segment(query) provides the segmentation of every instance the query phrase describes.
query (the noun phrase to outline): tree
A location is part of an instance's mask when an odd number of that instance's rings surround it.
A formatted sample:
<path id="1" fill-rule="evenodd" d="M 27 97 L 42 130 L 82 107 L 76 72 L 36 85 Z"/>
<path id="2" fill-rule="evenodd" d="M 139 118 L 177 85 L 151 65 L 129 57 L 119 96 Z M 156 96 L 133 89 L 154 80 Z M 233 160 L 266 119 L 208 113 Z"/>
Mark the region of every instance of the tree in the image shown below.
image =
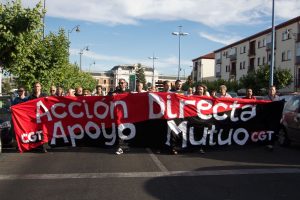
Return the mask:
<path id="1" fill-rule="evenodd" d="M 15 75 L 18 85 L 23 85 L 29 90 L 31 89 L 34 82 L 39 80 L 47 92 L 51 85 L 56 85 L 63 86 L 66 88 L 73 88 L 80 85 L 91 90 L 95 88 L 96 82 L 89 74 L 79 71 L 76 67 L 68 63 L 68 47 L 69 43 L 64 30 L 60 29 L 57 34 L 53 33 L 48 34 L 44 39 L 42 36 L 42 31 L 43 25 L 41 20 L 45 13 L 40 2 L 32 9 L 26 9 L 22 8 L 20 0 L 15 0 L 17 1 L 4 5 L 0 4 L 0 65 L 7 71 Z"/>
<path id="2" fill-rule="evenodd" d="M 26 9 L 22 8 L 21 1 L 17 0 L 11 3 L 9 2 L 5 5 L 0 3 L 0 65 L 6 70 L 10 72 L 18 71 L 19 67 L 24 65 L 30 63 L 30 56 L 37 45 L 40 41 L 42 37 L 42 28 L 43 26 L 41 18 L 43 17 L 45 12 L 42 7 L 41 2 L 37 4 L 35 8 L 31 9 Z"/>
<path id="3" fill-rule="evenodd" d="M 145 76 L 144 69 L 140 63 L 138 63 L 136 70 L 136 80 L 142 83 L 143 83 L 144 87 L 146 86 L 146 81 Z"/>
<path id="4" fill-rule="evenodd" d="M 240 84 L 245 88 L 252 88 L 255 94 L 260 94 L 262 93 L 262 89 L 267 89 L 269 84 L 270 74 L 270 69 L 269 65 L 265 65 L 260 67 L 256 70 L 245 75 L 240 79 Z M 279 89 L 286 87 L 292 83 L 293 77 L 290 71 L 291 70 L 275 68 L 274 73 L 274 84 L 278 90 Z"/>

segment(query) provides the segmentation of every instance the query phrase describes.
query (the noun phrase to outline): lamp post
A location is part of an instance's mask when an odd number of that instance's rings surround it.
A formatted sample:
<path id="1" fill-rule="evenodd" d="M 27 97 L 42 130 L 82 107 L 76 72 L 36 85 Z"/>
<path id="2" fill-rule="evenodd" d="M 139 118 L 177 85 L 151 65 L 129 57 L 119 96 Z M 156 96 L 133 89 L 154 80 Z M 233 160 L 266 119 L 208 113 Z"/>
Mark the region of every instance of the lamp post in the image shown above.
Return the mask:
<path id="1" fill-rule="evenodd" d="M 172 32 L 172 35 L 178 36 L 179 46 L 178 50 L 179 52 L 179 56 L 178 60 L 179 58 L 178 65 L 178 74 L 177 78 L 179 81 L 180 77 L 181 66 L 180 63 L 180 53 L 181 55 L 180 48 L 180 40 L 181 36 L 185 36 L 190 34 L 188 33 L 186 33 L 181 31 L 182 27 L 183 26 L 178 26 L 179 30 L 179 32 Z"/>
<path id="2" fill-rule="evenodd" d="M 82 70 L 82 55 L 84 51 L 89 51 L 89 49 L 87 45 L 85 48 L 84 46 L 84 48 L 80 50 L 79 55 L 80 53 L 80 70 Z"/>
<path id="3" fill-rule="evenodd" d="M 95 61 L 89 65 L 89 74 L 91 71 L 90 72 L 91 65 L 94 65 L 94 69 L 95 67 Z"/>
<path id="4" fill-rule="evenodd" d="M 43 19 L 43 40 L 45 37 L 45 20 L 46 14 L 44 14 Z M 45 12 L 46 6 L 46 0 L 44 0 L 43 3 L 43 8 Z"/>
<path id="5" fill-rule="evenodd" d="M 80 32 L 80 28 L 79 30 L 80 25 L 78 25 L 74 26 L 71 30 L 68 30 L 68 38 L 67 38 L 69 43 L 68 48 L 68 55 L 70 55 L 70 49 L 69 51 L 70 47 L 70 39 L 69 38 L 71 33 L 75 30 L 76 32 Z"/>
<path id="6" fill-rule="evenodd" d="M 274 71 L 274 58 L 275 60 L 274 56 L 275 52 L 274 54 L 275 46 L 275 34 L 274 17 L 274 0 L 272 0 L 272 35 L 271 39 L 272 43 L 271 58 L 270 74 L 269 81 L 269 86 L 272 86 L 273 85 Z"/>
<path id="7" fill-rule="evenodd" d="M 155 69 L 154 64 L 154 60 L 159 58 L 160 57 L 155 57 L 154 54 L 154 52 L 152 57 L 147 57 L 150 59 L 152 59 L 153 63 L 153 68 L 152 81 L 152 85 L 153 87 L 155 83 L 154 80 L 154 71 Z"/>

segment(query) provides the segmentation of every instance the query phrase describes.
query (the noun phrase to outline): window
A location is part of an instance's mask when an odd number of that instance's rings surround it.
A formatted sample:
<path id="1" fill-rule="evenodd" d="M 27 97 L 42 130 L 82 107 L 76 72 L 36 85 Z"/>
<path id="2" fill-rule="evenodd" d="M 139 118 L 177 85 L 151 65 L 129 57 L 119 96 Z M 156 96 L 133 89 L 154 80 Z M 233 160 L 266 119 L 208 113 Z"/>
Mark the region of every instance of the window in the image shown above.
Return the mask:
<path id="1" fill-rule="evenodd" d="M 261 45 L 261 41 L 258 41 L 258 48 L 259 48 L 263 47 Z"/>
<path id="2" fill-rule="evenodd" d="M 246 61 L 243 61 L 243 69 L 245 69 L 246 63 Z"/>
<path id="3" fill-rule="evenodd" d="M 246 53 L 246 46 L 241 46 L 240 49 L 240 54 Z"/>
<path id="4" fill-rule="evenodd" d="M 282 57 L 281 55 L 282 59 L 280 60 L 285 61 L 285 52 L 282 52 Z"/>
<path id="5" fill-rule="evenodd" d="M 104 84 L 106 84 L 106 80 L 104 80 Z"/>
<path id="6" fill-rule="evenodd" d="M 292 56 L 291 54 L 291 50 L 288 50 L 287 53 L 287 60 L 291 60 Z"/>
<path id="7" fill-rule="evenodd" d="M 290 31 L 286 30 L 282 33 L 282 41 L 289 39 L 289 32 Z"/>
<path id="8" fill-rule="evenodd" d="M 226 65 L 226 72 L 230 72 L 230 66 L 228 65 Z"/>
<path id="9" fill-rule="evenodd" d="M 265 37 L 262 41 L 263 44 L 262 44 L 264 48 L 266 45 L 266 41 Z"/>
<path id="10" fill-rule="evenodd" d="M 242 62 L 240 62 L 240 69 L 242 69 Z"/>
<path id="11" fill-rule="evenodd" d="M 257 60 L 257 66 L 260 66 L 260 57 L 258 57 Z"/>

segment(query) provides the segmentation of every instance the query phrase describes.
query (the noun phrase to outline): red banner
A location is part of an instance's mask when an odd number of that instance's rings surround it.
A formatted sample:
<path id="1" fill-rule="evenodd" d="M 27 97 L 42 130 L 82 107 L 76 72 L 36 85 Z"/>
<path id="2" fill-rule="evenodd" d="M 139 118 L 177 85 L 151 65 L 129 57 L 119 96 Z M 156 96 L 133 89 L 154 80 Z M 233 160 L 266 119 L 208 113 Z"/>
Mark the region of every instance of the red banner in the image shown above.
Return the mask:
<path id="1" fill-rule="evenodd" d="M 65 143 L 76 147 L 76 140 L 80 140 L 87 135 L 90 139 L 98 139 L 101 135 L 106 138 L 110 137 L 106 130 L 116 129 L 119 137 L 122 137 L 122 132 L 126 129 L 130 129 L 132 133 L 126 136 L 128 140 L 132 139 L 137 135 L 151 127 L 146 126 L 141 129 L 136 129 L 135 124 L 152 120 L 164 120 L 169 122 L 173 120 L 197 119 L 199 123 L 206 122 L 220 124 L 225 127 L 240 123 L 247 123 L 261 118 L 257 106 L 263 107 L 271 102 L 267 101 L 261 101 L 240 99 L 222 98 L 217 98 L 193 96 L 188 97 L 173 93 L 143 93 L 133 94 L 132 93 L 100 97 L 96 96 L 80 97 L 48 97 L 32 100 L 18 105 L 12 106 L 13 120 L 17 142 L 21 152 L 35 148 L 46 142 L 55 145 L 57 140 L 61 140 Z M 108 144 L 114 145 L 115 139 Z M 272 119 L 272 112 L 267 115 Z M 280 113 L 283 108 L 275 110 Z M 276 123 L 280 122 L 276 117 Z M 265 127 L 257 127 L 261 130 Z"/>

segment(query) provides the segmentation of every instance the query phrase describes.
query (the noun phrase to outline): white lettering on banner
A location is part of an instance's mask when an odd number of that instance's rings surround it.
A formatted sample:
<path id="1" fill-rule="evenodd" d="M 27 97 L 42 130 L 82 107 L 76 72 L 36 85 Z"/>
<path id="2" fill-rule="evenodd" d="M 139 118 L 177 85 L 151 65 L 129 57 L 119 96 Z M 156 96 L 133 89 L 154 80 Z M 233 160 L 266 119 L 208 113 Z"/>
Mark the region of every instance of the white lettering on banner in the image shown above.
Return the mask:
<path id="1" fill-rule="evenodd" d="M 81 125 L 80 124 L 76 124 L 72 126 L 68 126 L 67 129 L 68 127 L 68 133 L 69 131 L 71 141 L 72 147 L 76 147 L 76 141 L 74 140 L 78 139 L 82 139 L 84 136 L 84 131 Z M 80 134 L 79 135 L 77 130 L 77 132 L 75 132 L 76 128 L 78 131 L 78 129 L 80 130 Z"/>
<path id="2" fill-rule="evenodd" d="M 136 129 L 134 124 L 130 123 L 123 123 L 125 124 L 120 124 L 118 127 L 118 136 L 123 140 L 129 140 L 135 137 L 136 133 Z M 130 130 L 130 133 L 128 135 L 124 135 L 123 132 L 125 130 L 128 129 Z"/>
<path id="3" fill-rule="evenodd" d="M 83 115 L 83 112 L 79 112 L 78 114 L 74 113 L 74 109 L 72 108 L 76 106 L 81 107 L 82 103 L 78 102 L 71 102 L 68 107 L 68 110 L 70 114 L 73 118 L 79 118 L 83 117 L 84 113 Z"/>
<path id="4" fill-rule="evenodd" d="M 158 95 L 153 93 L 149 93 L 148 98 L 149 96 L 149 119 L 156 119 L 160 118 L 165 114 L 170 119 L 178 117 L 178 118 L 182 118 L 186 117 L 185 114 L 185 109 L 188 107 L 195 110 L 197 113 L 198 117 L 204 120 L 209 120 L 213 117 L 219 121 L 227 119 L 228 115 L 224 111 L 230 112 L 229 118 L 232 122 L 236 122 L 241 119 L 243 121 L 247 121 L 251 119 L 256 116 L 256 105 L 248 105 L 241 106 L 236 100 L 231 104 L 226 104 L 222 102 L 214 104 L 212 100 L 207 100 L 201 99 L 197 102 L 194 100 L 188 100 L 180 99 L 179 104 L 178 113 L 173 113 L 174 107 L 174 102 L 172 102 L 172 96 L 170 95 L 167 96 L 167 103 Z M 236 116 L 236 110 L 241 107 L 240 116 Z M 159 109 L 156 114 L 154 111 L 155 105 L 158 105 Z"/>
<path id="5" fill-rule="evenodd" d="M 65 133 L 64 128 L 62 124 L 62 121 L 59 121 L 55 123 L 54 124 L 53 136 L 51 140 L 51 144 L 54 145 L 56 144 L 56 138 L 63 138 L 65 143 L 68 143 L 69 142 Z M 58 129 L 60 129 L 60 132 L 58 132 Z M 60 133 L 60 135 L 57 134 Z"/>
<path id="6" fill-rule="evenodd" d="M 37 142 L 42 141 L 42 131 L 39 131 L 35 132 L 25 133 L 21 134 L 21 137 L 22 143 L 33 143 Z"/>
<path id="7" fill-rule="evenodd" d="M 83 101 L 82 101 L 84 105 L 85 111 L 87 118 L 91 119 L 92 117 L 93 119 L 93 115 L 90 115 L 89 110 L 89 106 L 84 99 Z"/>
<path id="8" fill-rule="evenodd" d="M 99 119 L 105 119 L 107 117 L 109 110 L 109 106 L 105 103 L 100 101 L 96 101 L 98 102 L 95 102 L 94 107 L 94 112 L 95 116 Z M 98 113 L 98 109 L 99 107 L 103 107 L 104 108 L 104 112 L 102 114 Z"/>
<path id="9" fill-rule="evenodd" d="M 104 138 L 112 140 L 109 142 L 106 141 L 105 144 L 110 146 L 114 144 L 116 140 L 116 127 L 115 123 L 112 123 L 112 127 L 111 125 L 112 130 L 111 134 L 107 134 L 105 127 L 105 124 L 103 123 L 101 123 L 102 130 Z"/>
<path id="10" fill-rule="evenodd" d="M 127 105 L 125 101 L 114 101 L 116 102 L 111 102 L 111 109 L 110 107 L 111 111 L 111 119 L 114 119 L 114 109 L 119 105 L 121 105 L 123 109 L 123 118 L 128 118 L 128 110 Z"/>
<path id="11" fill-rule="evenodd" d="M 58 139 L 63 138 L 64 142 L 65 143 L 69 143 L 69 141 L 67 135 L 71 136 L 70 137 L 71 143 L 73 147 L 76 147 L 76 140 L 84 139 L 83 138 L 85 133 L 92 139 L 96 139 L 100 138 L 102 130 L 103 136 L 104 138 L 110 140 L 110 141 L 104 143 L 107 145 L 112 145 L 115 143 L 117 135 L 116 134 L 116 124 L 112 122 L 112 130 L 110 134 L 109 134 L 105 128 L 105 124 L 101 122 L 101 126 L 93 122 L 90 121 L 89 120 L 83 128 L 81 124 L 75 124 L 71 126 L 67 126 L 67 129 L 65 130 L 61 120 L 59 121 L 54 123 L 53 137 L 52 137 L 51 141 L 51 145 L 55 145 L 56 143 L 56 139 Z M 129 140 L 135 137 L 136 133 L 136 129 L 134 124 L 130 123 L 126 123 L 118 125 L 118 136 L 124 140 Z M 28 136 L 23 134 L 24 141 L 28 140 L 28 142 L 26 143 L 32 142 L 26 138 Z M 124 135 L 126 134 L 122 133 L 126 130 L 130 131 L 129 132 L 129 134 Z"/>
<path id="12" fill-rule="evenodd" d="M 184 107 L 188 105 L 194 105 L 195 107 L 195 102 L 197 101 L 193 100 L 185 100 L 187 101 L 183 100 L 180 100 L 179 116 L 179 118 L 184 118 Z"/>
<path id="13" fill-rule="evenodd" d="M 114 113 L 115 109 L 117 106 L 121 106 L 121 111 L 122 109 L 123 114 L 122 118 L 128 118 L 128 110 L 127 105 L 125 101 L 120 101 L 110 102 L 110 105 L 100 101 L 96 101 L 92 106 L 88 104 L 84 99 L 81 104 L 81 102 L 70 102 L 69 104 L 59 103 L 53 104 L 50 109 L 50 110 L 44 105 L 42 101 L 38 101 L 36 105 L 37 110 L 36 113 L 36 123 L 42 123 L 41 118 L 45 116 L 47 116 L 48 121 L 53 121 L 52 114 L 55 118 L 59 119 L 63 119 L 69 117 L 67 116 L 77 119 L 81 118 L 85 115 L 88 119 L 92 119 L 94 116 L 99 119 L 104 119 L 108 117 L 109 109 L 110 111 L 110 118 L 114 120 Z M 103 113 L 99 113 L 99 108 L 104 108 L 104 109 Z M 75 113 L 74 107 L 75 109 L 77 106 L 77 112 L 79 113 Z M 92 107 L 92 109 L 93 113 L 90 113 L 90 107 Z M 59 108 L 61 108 L 59 113 Z"/>
<path id="14" fill-rule="evenodd" d="M 59 114 L 56 112 L 56 108 L 59 107 L 65 108 L 66 106 L 65 104 L 61 103 L 57 103 L 51 106 L 51 111 L 54 116 L 59 119 L 65 118 L 67 115 L 67 113 L 65 112 L 61 113 L 63 114 Z"/>
<path id="15" fill-rule="evenodd" d="M 172 112 L 172 106 L 171 95 L 167 95 L 167 114 L 168 118 L 176 118 L 177 116 L 176 112 L 174 115 Z"/>
<path id="16" fill-rule="evenodd" d="M 37 102 L 36 107 L 37 107 L 36 114 L 36 123 L 41 123 L 41 117 L 46 116 L 47 116 L 48 121 L 52 121 L 52 118 L 49 112 L 47 107 L 45 106 L 41 100 Z M 41 107 L 43 108 L 44 112 L 43 114 L 41 111 Z"/>
<path id="17" fill-rule="evenodd" d="M 254 132 L 251 134 L 249 134 L 247 130 L 243 128 L 231 129 L 228 130 L 228 133 L 221 129 L 217 130 L 215 126 L 216 125 L 212 125 L 210 130 L 208 127 L 203 127 L 203 131 L 197 134 L 202 134 L 202 138 L 196 141 L 195 136 L 196 135 L 195 130 L 193 126 L 189 127 L 189 132 L 187 133 L 187 121 L 183 121 L 177 126 L 173 120 L 169 120 L 167 123 L 168 125 L 168 129 L 166 145 L 170 145 L 171 136 L 172 132 L 177 135 L 182 134 L 182 146 L 183 148 L 187 147 L 187 142 L 193 145 L 207 145 L 207 141 L 209 146 L 220 145 L 231 145 L 233 141 L 236 144 L 241 145 L 245 145 L 251 135 L 251 141 L 255 142 L 269 140 L 269 142 L 272 138 L 273 131 L 266 131 Z M 218 139 L 215 142 L 214 139 L 216 138 Z M 187 134 L 189 134 L 189 138 L 188 139 Z M 228 138 L 224 138 L 225 135 Z M 215 136 L 217 133 L 217 137 Z"/>
<path id="18" fill-rule="evenodd" d="M 149 99 L 148 98 L 149 106 L 149 119 L 156 119 L 161 118 L 164 114 L 165 110 L 165 106 L 164 102 L 159 95 L 157 95 L 153 93 L 149 93 L 148 95 Z M 159 106 L 159 111 L 158 113 L 154 113 L 154 103 Z"/>

